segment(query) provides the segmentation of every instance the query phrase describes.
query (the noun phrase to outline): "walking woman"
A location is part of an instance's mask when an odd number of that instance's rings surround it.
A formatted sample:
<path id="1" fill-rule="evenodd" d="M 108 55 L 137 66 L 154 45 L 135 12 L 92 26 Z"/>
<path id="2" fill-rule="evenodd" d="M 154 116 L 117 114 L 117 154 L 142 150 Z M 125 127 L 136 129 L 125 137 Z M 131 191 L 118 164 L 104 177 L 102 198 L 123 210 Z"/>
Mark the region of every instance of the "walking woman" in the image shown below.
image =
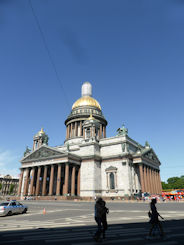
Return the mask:
<path id="1" fill-rule="evenodd" d="M 160 231 L 160 236 L 163 238 L 165 234 L 164 233 L 161 222 L 160 222 L 158 217 L 161 217 L 159 218 L 164 219 L 157 211 L 157 210 L 156 206 L 155 206 L 157 202 L 156 197 L 154 200 L 153 198 L 150 204 L 150 208 L 151 212 L 150 214 L 151 218 L 150 220 L 151 228 L 150 226 L 149 236 L 148 234 L 147 239 L 151 239 L 152 237 L 152 232 L 155 227 L 156 229 L 156 226 L 158 226 Z"/>

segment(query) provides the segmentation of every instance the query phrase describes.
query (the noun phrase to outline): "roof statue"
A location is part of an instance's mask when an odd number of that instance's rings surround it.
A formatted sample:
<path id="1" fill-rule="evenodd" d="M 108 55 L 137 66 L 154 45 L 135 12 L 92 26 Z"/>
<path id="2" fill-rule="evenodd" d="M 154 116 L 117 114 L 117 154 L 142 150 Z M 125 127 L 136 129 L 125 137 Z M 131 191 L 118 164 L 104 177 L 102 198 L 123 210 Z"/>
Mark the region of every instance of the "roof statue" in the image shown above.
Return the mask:
<path id="1" fill-rule="evenodd" d="M 118 135 L 119 136 L 124 136 L 128 134 L 128 129 L 124 127 L 126 126 L 123 124 L 122 127 L 117 129 Z"/>
<path id="2" fill-rule="evenodd" d="M 47 145 L 48 145 L 48 142 L 49 138 L 47 134 L 44 135 L 43 143 Z"/>
<path id="3" fill-rule="evenodd" d="M 145 148 L 150 148 L 150 145 L 147 140 L 145 143 Z"/>
<path id="4" fill-rule="evenodd" d="M 123 153 L 128 153 L 129 151 L 129 144 L 127 143 L 123 143 L 121 144 L 122 150 Z"/>
<path id="5" fill-rule="evenodd" d="M 26 148 L 26 149 L 24 153 L 24 157 L 28 155 L 31 151 L 28 147 L 27 145 Z"/>

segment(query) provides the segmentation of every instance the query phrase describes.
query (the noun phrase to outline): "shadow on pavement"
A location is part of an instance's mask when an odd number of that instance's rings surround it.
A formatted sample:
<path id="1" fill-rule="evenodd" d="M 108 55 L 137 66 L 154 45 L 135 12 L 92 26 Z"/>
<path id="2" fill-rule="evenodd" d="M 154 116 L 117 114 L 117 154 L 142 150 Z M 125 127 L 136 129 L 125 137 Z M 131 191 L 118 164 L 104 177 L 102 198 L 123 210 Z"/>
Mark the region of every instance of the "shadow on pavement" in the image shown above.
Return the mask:
<path id="1" fill-rule="evenodd" d="M 97 243 L 93 240 L 93 236 L 97 228 L 97 225 L 89 226 L 84 226 L 61 227 L 51 228 L 42 228 L 25 230 L 7 231 L 0 231 L 0 244 L 24 244 L 28 245 L 35 244 L 61 244 L 84 245 L 91 245 Z M 100 242 L 104 244 L 143 244 L 158 244 L 158 240 L 161 243 L 170 245 L 175 244 L 183 244 L 184 234 L 183 230 L 184 226 L 184 218 L 179 220 L 171 220 L 162 222 L 165 232 L 167 236 L 167 241 L 163 241 L 158 238 L 156 238 L 150 241 L 146 240 L 146 237 L 148 233 L 150 224 L 146 222 L 130 223 L 110 224 L 107 231 L 106 239 Z M 40 226 L 41 228 L 41 221 Z"/>

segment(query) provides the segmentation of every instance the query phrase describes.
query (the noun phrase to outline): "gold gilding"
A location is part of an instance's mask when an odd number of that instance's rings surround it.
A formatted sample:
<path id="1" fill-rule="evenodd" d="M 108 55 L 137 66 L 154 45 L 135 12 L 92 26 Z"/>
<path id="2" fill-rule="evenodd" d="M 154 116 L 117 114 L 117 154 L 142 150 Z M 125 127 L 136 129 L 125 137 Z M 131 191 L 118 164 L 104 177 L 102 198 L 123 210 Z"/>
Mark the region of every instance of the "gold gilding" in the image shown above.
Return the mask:
<path id="1" fill-rule="evenodd" d="M 73 104 L 72 109 L 74 109 L 81 106 L 90 106 L 95 107 L 101 110 L 101 107 L 99 103 L 93 98 L 89 96 L 84 96 L 79 99 Z"/>
<path id="2" fill-rule="evenodd" d="M 90 116 L 87 120 L 95 120 L 95 119 L 92 115 L 91 113 Z"/>
<path id="3" fill-rule="evenodd" d="M 41 128 L 41 130 L 37 133 L 40 134 L 45 134 L 45 131 L 44 133 L 43 128 Z"/>

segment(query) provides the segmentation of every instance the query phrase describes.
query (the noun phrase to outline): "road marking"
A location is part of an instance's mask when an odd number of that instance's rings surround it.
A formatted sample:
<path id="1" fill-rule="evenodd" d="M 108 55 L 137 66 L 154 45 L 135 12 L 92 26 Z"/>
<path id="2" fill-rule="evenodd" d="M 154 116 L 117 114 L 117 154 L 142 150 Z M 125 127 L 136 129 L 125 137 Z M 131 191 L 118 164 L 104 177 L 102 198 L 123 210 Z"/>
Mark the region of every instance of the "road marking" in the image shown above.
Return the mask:
<path id="1" fill-rule="evenodd" d="M 183 238 L 184 234 L 170 234 L 172 235 L 167 235 L 167 238 L 171 238 L 178 237 L 182 236 Z"/>
<path id="2" fill-rule="evenodd" d="M 120 239 L 116 240 L 118 239 L 114 239 L 107 241 L 103 241 L 103 244 L 113 244 L 117 242 L 117 243 L 124 242 L 139 241 L 145 240 L 142 238 L 129 238 L 127 239 Z M 85 243 L 72 243 L 72 245 L 92 245 L 97 243 L 95 242 L 89 242 Z"/>
<path id="3" fill-rule="evenodd" d="M 144 244 L 147 245 L 156 245 L 154 244 L 159 245 L 171 245 L 178 244 L 178 242 L 174 241 L 166 241 L 164 242 L 163 240 L 162 242 L 150 243 Z"/>

